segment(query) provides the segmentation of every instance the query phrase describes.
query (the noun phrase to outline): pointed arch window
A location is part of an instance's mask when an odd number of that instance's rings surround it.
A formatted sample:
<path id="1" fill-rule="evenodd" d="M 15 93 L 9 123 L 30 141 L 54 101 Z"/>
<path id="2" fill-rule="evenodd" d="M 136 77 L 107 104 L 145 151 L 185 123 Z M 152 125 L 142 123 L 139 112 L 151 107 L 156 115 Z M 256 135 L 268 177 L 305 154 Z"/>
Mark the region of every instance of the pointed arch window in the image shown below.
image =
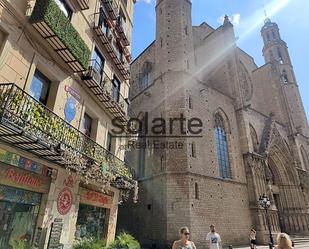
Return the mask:
<path id="1" fill-rule="evenodd" d="M 309 159 L 307 154 L 303 146 L 302 146 L 300 150 L 301 150 L 301 154 L 303 163 L 303 169 L 307 171 L 309 168 Z"/>
<path id="2" fill-rule="evenodd" d="M 230 163 L 229 158 L 228 145 L 226 129 L 223 118 L 222 117 L 218 112 L 215 116 L 215 135 L 216 143 L 217 157 L 219 166 L 220 176 L 223 178 L 231 178 Z"/>
<path id="3" fill-rule="evenodd" d="M 285 84 L 288 84 L 289 82 L 288 76 L 286 70 L 283 70 L 282 73 L 283 80 Z"/>

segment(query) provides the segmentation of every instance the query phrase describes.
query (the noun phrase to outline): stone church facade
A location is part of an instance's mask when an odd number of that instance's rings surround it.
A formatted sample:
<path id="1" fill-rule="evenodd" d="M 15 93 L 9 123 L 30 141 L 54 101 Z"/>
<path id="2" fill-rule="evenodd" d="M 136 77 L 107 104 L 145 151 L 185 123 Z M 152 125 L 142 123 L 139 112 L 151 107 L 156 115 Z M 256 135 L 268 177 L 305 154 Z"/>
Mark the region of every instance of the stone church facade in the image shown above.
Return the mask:
<path id="1" fill-rule="evenodd" d="M 205 248 L 205 238 L 211 223 L 216 225 L 225 245 L 247 244 L 250 228 L 256 228 L 259 243 L 268 243 L 268 230 L 265 211 L 258 205 L 258 198 L 265 193 L 272 200 L 269 215 L 272 231 L 276 233 L 283 231 L 293 235 L 309 233 L 309 129 L 287 45 L 280 36 L 278 25 L 269 19 L 265 20 L 261 33 L 264 42 L 263 55 L 266 63 L 259 68 L 252 57 L 237 47 L 233 26 L 227 17 L 219 28 L 215 29 L 204 23 L 198 26 L 191 26 L 191 0 L 158 0 L 156 8 L 156 40 L 132 63 L 131 94 L 131 115 L 142 120 L 146 112 L 150 120 L 158 117 L 166 119 L 178 117 L 182 112 L 186 119 L 199 118 L 203 122 L 202 137 L 183 136 L 179 137 L 170 137 L 140 136 L 138 141 L 151 143 L 156 140 L 162 143 L 173 141 L 184 143 L 182 148 L 163 148 L 157 147 L 133 149 L 128 153 L 128 161 L 135 166 L 139 179 L 140 196 L 138 204 L 126 204 L 119 212 L 119 227 L 131 232 L 146 246 L 160 248 L 178 238 L 178 229 L 182 226 L 189 226 L 191 233 L 191 238 L 199 248 Z"/>

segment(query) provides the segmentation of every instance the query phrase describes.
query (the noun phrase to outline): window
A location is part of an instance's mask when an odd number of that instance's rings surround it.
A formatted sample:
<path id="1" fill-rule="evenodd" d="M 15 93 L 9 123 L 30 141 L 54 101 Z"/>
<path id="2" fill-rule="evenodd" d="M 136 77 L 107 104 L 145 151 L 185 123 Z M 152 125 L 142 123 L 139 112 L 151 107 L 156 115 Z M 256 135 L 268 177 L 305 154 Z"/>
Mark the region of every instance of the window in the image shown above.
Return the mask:
<path id="1" fill-rule="evenodd" d="M 141 146 L 143 147 L 139 149 L 139 177 L 144 177 L 145 175 L 145 162 L 146 150 L 145 146 Z M 146 139 L 147 138 L 144 137 L 140 138 L 141 145 L 142 144 L 146 144 Z"/>
<path id="2" fill-rule="evenodd" d="M 107 135 L 106 145 L 106 149 L 110 152 L 112 152 L 112 147 L 113 137 L 111 133 L 109 131 Z"/>
<path id="3" fill-rule="evenodd" d="M 269 33 L 266 33 L 267 41 L 270 41 L 270 37 Z"/>
<path id="4" fill-rule="evenodd" d="M 285 84 L 288 84 L 289 82 L 288 76 L 286 70 L 283 70 L 282 74 L 283 80 Z"/>
<path id="5" fill-rule="evenodd" d="M 280 48 L 277 48 L 278 57 L 281 64 L 283 64 L 282 54 L 281 53 Z"/>
<path id="6" fill-rule="evenodd" d="M 305 170 L 309 170 L 309 159 L 307 154 L 303 146 L 301 148 L 301 153 L 303 164 L 303 169 Z"/>
<path id="7" fill-rule="evenodd" d="M 50 89 L 51 85 L 51 81 L 37 69 L 36 68 L 30 87 L 30 95 L 34 98 L 39 101 L 43 104 L 45 105 L 47 104 L 48 96 Z"/>
<path id="8" fill-rule="evenodd" d="M 112 85 L 112 96 L 115 101 L 119 102 L 120 90 L 120 84 L 121 84 L 119 80 L 114 76 L 114 77 Z"/>
<path id="9" fill-rule="evenodd" d="M 65 0 L 55 0 L 56 3 L 61 10 L 67 18 L 68 17 L 71 21 L 72 13 L 73 13 L 71 8 L 69 6 Z"/>
<path id="10" fill-rule="evenodd" d="M 91 65 L 94 72 L 94 75 L 93 75 L 98 84 L 100 85 L 103 79 L 104 66 L 105 60 L 101 53 L 100 52 L 97 48 L 95 48 L 92 55 L 92 61 Z"/>
<path id="11" fill-rule="evenodd" d="M 194 142 L 192 142 L 191 145 L 191 156 L 195 158 L 196 156 L 196 147 Z"/>
<path id="12" fill-rule="evenodd" d="M 104 11 L 104 7 L 102 6 L 101 6 L 99 11 L 100 11 L 98 26 L 100 26 L 102 29 L 103 33 L 107 36 L 109 35 L 109 25 L 108 27 L 106 16 Z"/>
<path id="13" fill-rule="evenodd" d="M 190 95 L 188 100 L 189 104 L 189 109 L 193 109 L 192 97 Z"/>
<path id="14" fill-rule="evenodd" d="M 77 240 L 78 239 L 86 239 L 84 238 L 91 239 L 89 238 L 98 240 L 101 239 L 106 236 L 107 233 L 106 228 L 106 222 L 108 218 L 107 215 L 107 210 L 104 208 L 92 206 L 84 204 L 80 204 L 79 207 L 77 221 L 77 230 L 75 234 Z"/>
<path id="15" fill-rule="evenodd" d="M 2 52 L 2 51 L 4 47 L 5 43 L 7 39 L 7 35 L 8 37 L 7 33 L 0 29 L 0 57 Z"/>
<path id="16" fill-rule="evenodd" d="M 85 112 L 83 119 L 83 124 L 82 131 L 86 136 L 90 137 L 91 135 L 92 124 L 93 122 L 92 118 L 86 113 Z"/>
<path id="17" fill-rule="evenodd" d="M 257 134 L 253 126 L 250 123 L 250 131 L 252 142 L 254 152 L 259 152 L 259 143 Z"/>
<path id="18" fill-rule="evenodd" d="M 145 62 L 142 69 L 141 87 L 141 90 L 146 89 L 150 84 L 150 73 L 152 69 L 152 66 L 150 62 Z"/>
<path id="19" fill-rule="evenodd" d="M 275 41 L 276 37 L 276 36 L 274 31 L 272 29 L 272 36 Z"/>
<path id="20" fill-rule="evenodd" d="M 195 199 L 199 200 L 199 187 L 198 183 L 195 183 Z"/>
<path id="21" fill-rule="evenodd" d="M 216 143 L 217 155 L 220 173 L 221 178 L 231 178 L 230 165 L 228 152 L 228 148 L 226 130 L 224 125 L 224 121 L 221 115 L 216 113 L 215 118 L 215 133 Z"/>

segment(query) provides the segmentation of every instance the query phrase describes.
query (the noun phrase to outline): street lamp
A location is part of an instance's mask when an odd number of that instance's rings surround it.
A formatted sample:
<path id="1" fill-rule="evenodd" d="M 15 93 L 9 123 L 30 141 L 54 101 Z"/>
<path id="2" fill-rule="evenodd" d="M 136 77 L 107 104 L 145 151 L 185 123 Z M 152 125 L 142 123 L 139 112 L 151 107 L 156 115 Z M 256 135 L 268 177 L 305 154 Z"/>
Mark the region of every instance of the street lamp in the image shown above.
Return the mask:
<path id="1" fill-rule="evenodd" d="M 266 214 L 266 218 L 269 231 L 269 237 L 270 239 L 269 248 L 272 249 L 274 244 L 271 228 L 271 226 L 269 218 L 268 209 L 270 208 L 271 204 L 270 200 L 264 193 L 259 199 L 259 205 L 263 208 L 265 209 Z"/>

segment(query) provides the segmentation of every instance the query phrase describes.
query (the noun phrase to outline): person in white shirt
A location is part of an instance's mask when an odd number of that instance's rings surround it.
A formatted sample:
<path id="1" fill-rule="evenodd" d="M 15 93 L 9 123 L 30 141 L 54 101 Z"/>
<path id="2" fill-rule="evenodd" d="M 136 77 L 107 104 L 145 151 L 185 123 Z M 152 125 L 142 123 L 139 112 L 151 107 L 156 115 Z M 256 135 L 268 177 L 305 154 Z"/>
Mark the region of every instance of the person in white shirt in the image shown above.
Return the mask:
<path id="1" fill-rule="evenodd" d="M 222 248 L 221 243 L 221 239 L 220 235 L 216 232 L 215 225 L 212 224 L 210 227 L 210 231 L 207 235 L 206 240 L 209 244 L 209 249 L 218 249 Z"/>

